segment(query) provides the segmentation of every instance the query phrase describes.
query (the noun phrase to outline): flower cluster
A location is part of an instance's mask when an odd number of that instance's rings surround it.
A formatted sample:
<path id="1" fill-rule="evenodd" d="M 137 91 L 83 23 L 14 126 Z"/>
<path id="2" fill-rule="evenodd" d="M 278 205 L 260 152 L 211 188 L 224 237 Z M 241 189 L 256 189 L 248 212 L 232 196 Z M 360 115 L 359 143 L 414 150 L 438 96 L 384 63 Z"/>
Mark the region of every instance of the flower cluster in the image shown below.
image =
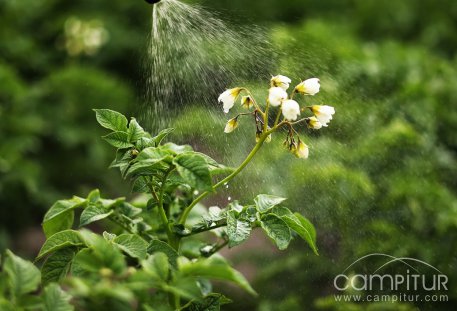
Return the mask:
<path id="1" fill-rule="evenodd" d="M 295 95 L 313 96 L 320 91 L 320 80 L 317 78 L 311 78 L 301 82 L 288 94 L 287 92 L 292 82 L 291 78 L 281 75 L 273 76 L 270 82 L 270 87 L 266 101 L 262 108 L 257 102 L 249 90 L 243 87 L 238 87 L 226 90 L 219 96 L 218 101 L 222 103 L 224 112 L 228 113 L 234 106 L 241 94 L 241 106 L 246 109 L 252 111 L 247 113 L 241 113 L 228 121 L 225 127 L 225 132 L 229 133 L 235 130 L 239 124 L 239 117 L 249 115 L 253 115 L 256 127 L 256 139 L 258 143 L 269 142 L 271 139 L 271 134 L 279 128 L 284 126 L 288 127 L 289 130 L 284 144 L 290 152 L 300 158 L 308 158 L 309 152 L 308 146 L 301 140 L 294 126 L 304 122 L 308 128 L 316 130 L 326 127 L 332 119 L 335 112 L 334 107 L 325 105 L 315 105 L 300 107 L 300 104 L 294 99 Z M 299 117 L 303 111 L 309 111 L 314 115 L 300 119 Z M 270 114 L 273 107 L 278 109 L 275 118 L 270 119 Z M 273 126 L 268 125 L 274 120 Z"/>

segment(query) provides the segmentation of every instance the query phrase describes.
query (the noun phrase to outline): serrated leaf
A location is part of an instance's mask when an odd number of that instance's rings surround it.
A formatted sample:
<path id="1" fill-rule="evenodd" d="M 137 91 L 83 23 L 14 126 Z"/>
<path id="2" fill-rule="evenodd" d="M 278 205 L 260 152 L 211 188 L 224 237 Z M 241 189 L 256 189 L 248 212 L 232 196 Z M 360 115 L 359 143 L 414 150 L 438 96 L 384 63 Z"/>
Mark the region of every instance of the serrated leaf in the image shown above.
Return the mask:
<path id="1" fill-rule="evenodd" d="M 291 233 L 288 225 L 279 217 L 273 214 L 266 214 L 261 219 L 261 226 L 267 235 L 274 241 L 277 246 L 279 250 L 283 250 L 287 248 L 291 240 Z"/>
<path id="2" fill-rule="evenodd" d="M 229 248 L 240 244 L 249 238 L 251 231 L 251 224 L 245 220 L 241 220 L 237 219 L 235 211 L 232 210 L 227 213 L 227 232 L 229 239 Z"/>
<path id="3" fill-rule="evenodd" d="M 176 166 L 178 172 L 185 180 L 188 184 L 197 189 L 204 191 L 213 191 L 211 177 L 207 162 L 203 157 L 199 155 L 192 152 L 188 152 L 179 155 L 175 158 L 173 162 Z"/>
<path id="4" fill-rule="evenodd" d="M 95 205 L 91 205 L 85 209 L 84 210 L 81 214 L 80 218 L 80 222 L 79 227 L 85 226 L 93 222 L 101 220 L 106 218 L 110 216 L 114 211 L 112 210 L 108 210 L 100 206 Z"/>
<path id="5" fill-rule="evenodd" d="M 128 130 L 127 130 L 129 142 L 135 143 L 133 142 L 135 142 L 142 137 L 145 133 L 144 129 L 142 128 L 136 120 L 135 118 L 131 118 L 131 120 L 129 124 Z"/>
<path id="6" fill-rule="evenodd" d="M 158 146 L 159 146 L 164 138 L 174 131 L 176 129 L 172 128 L 167 128 L 169 129 L 165 129 L 159 132 L 159 134 L 153 138 L 152 139 L 157 147 Z"/>
<path id="7" fill-rule="evenodd" d="M 85 241 L 81 235 L 78 231 L 70 230 L 66 230 L 56 233 L 48 238 L 42 247 L 36 259 L 39 260 L 45 256 L 60 249 L 72 246 L 85 246 Z"/>
<path id="8" fill-rule="evenodd" d="M 120 113 L 112 110 L 106 109 L 94 109 L 94 110 L 96 114 L 96 118 L 98 122 L 101 126 L 114 131 L 127 131 L 127 127 L 128 121 L 126 117 Z"/>
<path id="9" fill-rule="evenodd" d="M 128 148 L 133 147 L 133 144 L 129 142 L 129 140 L 127 132 L 117 131 L 101 137 L 103 138 L 103 139 L 113 146 L 120 149 Z"/>
<path id="10" fill-rule="evenodd" d="M 49 284 L 44 290 L 43 300 L 44 306 L 44 311 L 73 311 L 74 307 L 70 303 L 72 296 L 62 290 L 58 284 Z"/>
<path id="11" fill-rule="evenodd" d="M 261 194 L 254 199 L 255 203 L 256 206 L 260 213 L 264 213 L 275 206 L 280 204 L 287 199 L 284 198 L 271 195 Z"/>
<path id="12" fill-rule="evenodd" d="M 40 281 L 40 272 L 38 268 L 32 263 L 21 258 L 13 254 L 11 251 L 7 250 L 6 253 L 6 257 L 3 268 L 7 275 L 9 279 L 9 283 L 12 291 L 16 297 L 20 296 L 24 294 L 29 293 L 37 289 L 39 285 Z"/>
<path id="13" fill-rule="evenodd" d="M 132 257 L 142 259 L 146 258 L 147 254 L 148 243 L 137 235 L 131 234 L 122 234 L 113 239 L 113 241 L 121 250 L 125 252 Z"/>
<path id="14" fill-rule="evenodd" d="M 252 295 L 257 295 L 255 291 L 241 273 L 232 268 L 221 256 L 215 255 L 213 257 L 205 259 L 201 259 L 194 262 L 189 261 L 181 262 L 179 266 L 178 275 L 182 277 L 186 277 L 190 276 L 198 278 L 205 278 L 233 282 Z"/>
<path id="15" fill-rule="evenodd" d="M 161 252 L 167 255 L 170 264 L 173 268 L 177 269 L 177 259 L 179 255 L 178 254 L 175 249 L 174 249 L 168 244 L 162 241 L 158 240 L 152 240 L 149 245 L 147 249 L 148 254 L 153 254 L 157 252 Z"/>
<path id="16" fill-rule="evenodd" d="M 48 237 L 58 232 L 72 228 L 74 218 L 74 214 L 73 210 L 77 208 L 84 207 L 86 200 L 78 197 L 75 197 L 69 200 L 60 200 L 53 204 L 44 217 L 43 224 L 42 224 L 45 235 Z"/>
<path id="17" fill-rule="evenodd" d="M 65 248 L 57 251 L 48 257 L 41 268 L 41 279 L 43 284 L 45 285 L 51 282 L 58 282 L 66 276 L 70 269 L 71 263 L 76 253 L 76 248 Z"/>

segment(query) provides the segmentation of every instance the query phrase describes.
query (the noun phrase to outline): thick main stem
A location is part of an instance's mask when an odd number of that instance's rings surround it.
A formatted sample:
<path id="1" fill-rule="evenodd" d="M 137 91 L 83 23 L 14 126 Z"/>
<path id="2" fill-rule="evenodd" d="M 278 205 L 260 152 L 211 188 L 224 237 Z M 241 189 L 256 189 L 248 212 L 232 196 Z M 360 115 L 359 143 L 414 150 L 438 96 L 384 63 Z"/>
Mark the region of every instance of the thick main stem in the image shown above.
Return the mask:
<path id="1" fill-rule="evenodd" d="M 237 169 L 228 176 L 213 186 L 213 191 L 223 185 L 227 183 L 231 180 L 243 170 L 252 159 L 257 152 L 261 147 L 263 143 L 269 134 L 270 130 L 269 132 L 265 132 L 246 158 Z M 205 191 L 192 202 L 184 211 L 179 220 L 179 223 L 184 225 L 186 221 L 189 214 L 195 205 L 208 196 L 212 192 L 208 191 Z"/>

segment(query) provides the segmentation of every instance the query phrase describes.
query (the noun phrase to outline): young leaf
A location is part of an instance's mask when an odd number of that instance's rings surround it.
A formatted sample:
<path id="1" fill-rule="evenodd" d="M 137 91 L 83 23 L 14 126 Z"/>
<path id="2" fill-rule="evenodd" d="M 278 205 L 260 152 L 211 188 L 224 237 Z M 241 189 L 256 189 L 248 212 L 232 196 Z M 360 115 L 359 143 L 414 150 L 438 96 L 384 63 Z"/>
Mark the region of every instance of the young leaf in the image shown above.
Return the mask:
<path id="1" fill-rule="evenodd" d="M 174 249 L 166 243 L 162 241 L 158 240 L 152 240 L 149 245 L 147 249 L 148 254 L 153 254 L 157 252 L 161 252 L 167 255 L 170 264 L 173 268 L 177 269 L 177 259 L 179 255 L 178 254 L 175 249 Z"/>
<path id="2" fill-rule="evenodd" d="M 131 118 L 131 120 L 129 124 L 128 131 L 127 130 L 129 142 L 133 143 L 137 141 L 139 139 L 145 134 L 144 130 L 138 123 L 135 118 Z"/>
<path id="3" fill-rule="evenodd" d="M 102 137 L 103 139 L 113 146 L 120 149 L 128 148 L 133 147 L 133 144 L 129 142 L 129 140 L 127 132 L 117 131 L 116 131 Z"/>
<path id="4" fill-rule="evenodd" d="M 207 191 L 213 191 L 212 186 L 212 182 L 210 172 L 206 160 L 201 156 L 192 152 L 187 152 L 179 155 L 175 158 L 173 162 L 176 166 L 177 170 L 182 177 L 193 187 L 200 190 Z"/>
<path id="5" fill-rule="evenodd" d="M 44 311 L 73 311 L 74 307 L 70 303 L 71 296 L 67 293 L 62 290 L 59 285 L 55 284 L 49 284 L 44 290 L 43 300 L 44 304 Z"/>
<path id="6" fill-rule="evenodd" d="M 102 126 L 113 131 L 127 131 L 127 125 L 128 121 L 126 117 L 120 113 L 112 110 L 106 109 L 94 109 L 98 123 Z"/>
<path id="7" fill-rule="evenodd" d="M 137 235 L 131 234 L 122 234 L 113 239 L 113 241 L 121 250 L 125 252 L 130 256 L 134 258 L 142 259 L 146 258 L 147 254 L 148 243 L 141 238 Z"/>
<path id="8" fill-rule="evenodd" d="M 141 264 L 145 271 L 155 278 L 166 282 L 168 280 L 169 272 L 169 261 L 166 255 L 162 252 L 158 252 L 153 255 L 149 256 L 146 260 L 141 260 Z"/>
<path id="9" fill-rule="evenodd" d="M 118 248 L 112 243 L 105 240 L 104 238 L 94 234 L 92 239 L 90 248 L 85 248 L 78 252 L 73 260 L 71 271 L 72 275 L 77 276 L 84 276 L 87 274 L 94 273 L 99 274 L 101 269 L 105 268 L 111 270 L 114 274 L 119 275 L 125 272 L 126 266 L 125 257 Z"/>
<path id="10" fill-rule="evenodd" d="M 90 224 L 90 223 L 104 219 L 110 216 L 114 211 L 112 210 L 108 210 L 102 207 L 95 205 L 91 205 L 85 209 L 82 213 L 80 217 L 80 227 Z"/>
<path id="11" fill-rule="evenodd" d="M 249 238 L 251 231 L 251 224 L 246 221 L 237 219 L 235 211 L 232 210 L 227 213 L 227 232 L 229 239 L 229 248 L 240 244 Z"/>
<path id="12" fill-rule="evenodd" d="M 157 147 L 158 146 L 159 146 L 164 138 L 174 131 L 174 128 L 168 128 L 170 129 L 165 129 L 159 132 L 159 134 L 153 138 L 152 139 Z"/>
<path id="13" fill-rule="evenodd" d="M 71 264 L 76 252 L 75 248 L 65 248 L 55 252 L 47 258 L 43 265 L 41 269 L 41 279 L 43 284 L 45 285 L 51 282 L 58 282 L 66 276 L 69 271 Z"/>
<path id="14" fill-rule="evenodd" d="M 291 235 L 289 227 L 281 218 L 273 214 L 266 214 L 261 219 L 261 226 L 265 232 L 275 243 L 279 249 L 279 250 L 283 250 L 287 248 L 291 240 Z"/>
<path id="15" fill-rule="evenodd" d="M 43 224 L 42 224 L 45 235 L 48 237 L 58 232 L 69 229 L 71 228 L 73 224 L 74 214 L 73 210 L 77 208 L 84 207 L 86 203 L 86 200 L 78 197 L 75 197 L 69 200 L 60 200 L 53 204 L 44 217 Z"/>
<path id="16" fill-rule="evenodd" d="M 6 257 L 3 269 L 9 277 L 9 282 L 11 286 L 11 290 L 14 294 L 17 297 L 30 292 L 36 290 L 40 282 L 40 271 L 34 264 L 19 257 L 14 255 L 11 251 L 7 250 L 6 253 Z"/>
<path id="17" fill-rule="evenodd" d="M 85 246 L 85 241 L 81 235 L 78 231 L 70 230 L 66 230 L 56 233 L 48 238 L 42 247 L 36 259 L 39 260 L 45 256 L 60 249 L 72 246 Z"/>
<path id="18" fill-rule="evenodd" d="M 280 204 L 287 199 L 270 195 L 263 194 L 259 194 L 255 199 L 254 198 L 255 204 L 260 213 L 264 213 L 275 206 Z"/>
<path id="19" fill-rule="evenodd" d="M 232 268 L 222 257 L 215 255 L 214 256 L 206 259 L 201 259 L 195 262 L 188 261 L 180 263 L 178 275 L 183 277 L 190 276 L 197 278 L 205 278 L 226 281 L 230 281 L 236 284 L 249 293 L 253 295 L 257 295 L 255 291 L 241 273 Z"/>

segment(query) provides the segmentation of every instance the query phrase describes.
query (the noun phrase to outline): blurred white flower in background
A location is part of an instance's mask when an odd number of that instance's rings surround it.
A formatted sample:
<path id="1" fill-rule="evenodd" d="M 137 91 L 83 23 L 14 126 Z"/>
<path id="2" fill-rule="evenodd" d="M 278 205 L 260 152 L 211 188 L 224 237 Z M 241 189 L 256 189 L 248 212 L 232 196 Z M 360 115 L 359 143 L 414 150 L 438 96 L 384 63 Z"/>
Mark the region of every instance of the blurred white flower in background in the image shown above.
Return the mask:
<path id="1" fill-rule="evenodd" d="M 285 119 L 289 121 L 295 121 L 300 114 L 300 109 L 299 105 L 296 101 L 292 100 L 287 100 L 283 102 L 282 107 L 282 113 Z"/>
<path id="2" fill-rule="evenodd" d="M 291 82 L 291 79 L 285 76 L 281 75 L 276 75 L 278 76 L 272 77 L 271 82 L 271 87 L 278 87 L 282 88 L 285 92 L 288 89 Z"/>
<path id="3" fill-rule="evenodd" d="M 66 20 L 64 27 L 64 47 L 70 56 L 77 56 L 81 54 L 90 55 L 96 54 L 101 47 L 109 40 L 109 34 L 104 26 L 102 21 L 96 19 L 85 21 L 73 17 Z"/>
<path id="4" fill-rule="evenodd" d="M 273 87 L 269 89 L 269 95 L 268 100 L 271 105 L 275 107 L 281 105 L 282 102 L 288 98 L 288 95 L 282 88 L 278 87 Z"/>
<path id="5" fill-rule="evenodd" d="M 314 95 L 319 92 L 320 88 L 320 80 L 317 78 L 312 78 L 304 81 L 299 84 L 295 87 L 295 91 L 301 94 L 306 95 Z"/>

